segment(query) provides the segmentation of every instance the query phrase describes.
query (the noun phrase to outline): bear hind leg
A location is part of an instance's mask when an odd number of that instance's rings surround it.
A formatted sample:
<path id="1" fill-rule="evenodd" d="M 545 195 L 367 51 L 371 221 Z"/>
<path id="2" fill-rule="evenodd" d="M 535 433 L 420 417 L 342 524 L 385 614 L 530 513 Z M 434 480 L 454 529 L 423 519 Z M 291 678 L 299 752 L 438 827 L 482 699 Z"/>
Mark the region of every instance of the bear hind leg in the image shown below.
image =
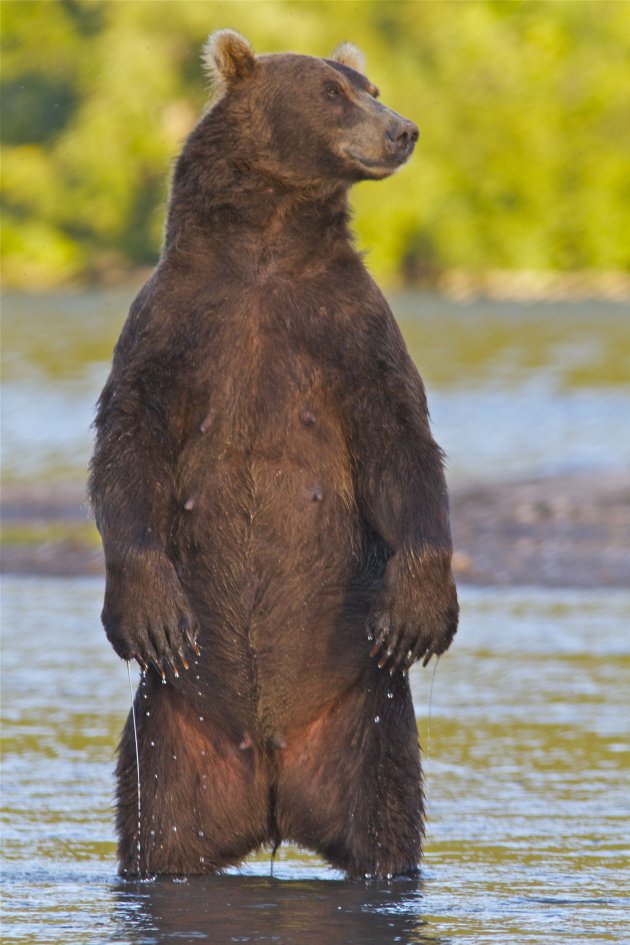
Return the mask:
<path id="1" fill-rule="evenodd" d="M 381 877 L 416 874 L 421 856 L 423 806 L 417 728 L 407 679 L 400 674 L 396 678 L 380 675 L 368 690 L 352 692 L 324 712 L 305 729 L 292 735 L 281 758 L 277 794 L 277 818 L 281 835 L 321 854 L 335 867 L 354 877 Z"/>
<path id="2" fill-rule="evenodd" d="M 137 719 L 141 777 L 140 814 L 138 819 L 136 754 L 131 716 L 127 721 L 121 742 L 117 770 L 117 815 L 119 872 L 125 876 L 162 874 L 187 875 L 213 872 L 234 865 L 269 839 L 269 806 L 270 776 L 267 762 L 253 750 L 244 751 L 229 737 L 208 722 L 200 722 L 198 715 L 182 696 L 173 690 L 156 693 L 151 700 L 151 712 Z"/>

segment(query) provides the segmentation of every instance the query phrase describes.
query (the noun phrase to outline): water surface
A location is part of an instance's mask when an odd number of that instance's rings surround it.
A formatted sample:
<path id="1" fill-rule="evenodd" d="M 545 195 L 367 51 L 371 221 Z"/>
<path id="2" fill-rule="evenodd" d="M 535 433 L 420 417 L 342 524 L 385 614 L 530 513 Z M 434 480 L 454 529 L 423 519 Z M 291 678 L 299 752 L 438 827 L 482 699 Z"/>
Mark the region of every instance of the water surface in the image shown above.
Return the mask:
<path id="1" fill-rule="evenodd" d="M 479 302 L 462 305 L 432 295 L 416 293 L 391 298 L 411 353 L 427 385 L 434 432 L 447 454 L 450 480 L 455 481 L 630 467 L 630 437 L 625 436 L 630 408 L 630 309 L 622 304 L 599 302 L 538 304 Z M 96 400 L 107 377 L 112 350 L 134 293 L 131 289 L 56 295 L 7 295 L 3 303 L 2 469 L 6 481 L 18 483 L 65 478 L 83 480 L 92 445 L 90 429 Z"/>
<path id="2" fill-rule="evenodd" d="M 99 626 L 101 581 L 5 578 L 2 599 L 4 941 L 50 945 L 194 942 L 291 945 L 464 944 L 630 942 L 630 884 L 628 794 L 630 709 L 628 700 L 630 593 L 519 589 L 462 589 L 463 621 L 451 652 L 442 658 L 435 675 L 429 722 L 431 671 L 415 667 L 411 673 L 427 782 L 428 830 L 421 882 L 350 883 L 306 852 L 282 846 L 271 878 L 267 852 L 223 877 L 122 884 L 115 874 L 112 797 L 113 751 L 130 702 L 126 669 L 110 649 Z"/>
<path id="3" fill-rule="evenodd" d="M 426 775 L 428 821 L 425 862 L 420 882 L 349 883 L 315 857 L 289 846 L 280 849 L 272 878 L 266 851 L 222 877 L 123 884 L 116 878 L 112 794 L 115 745 L 130 703 L 126 669 L 109 648 L 99 624 L 101 581 L 6 577 L 2 593 L 3 822 L 4 942 L 51 944 L 158 945 L 183 942 L 342 945 L 533 943 L 630 942 L 629 767 L 630 592 L 462 588 L 462 624 L 453 648 L 439 663 L 430 700 L 431 671 L 415 667 L 411 673 Z M 511 476 L 630 468 L 630 320 L 627 307 L 606 303 L 535 305 L 479 302 L 466 306 L 415 293 L 392 300 L 406 339 L 427 385 L 435 435 L 448 453 L 450 482 L 495 481 Z M 133 295 L 131 289 L 46 296 L 8 296 L 3 304 L 2 470 L 8 486 L 83 480 L 91 446 L 92 408 L 108 372 L 112 348 Z"/>

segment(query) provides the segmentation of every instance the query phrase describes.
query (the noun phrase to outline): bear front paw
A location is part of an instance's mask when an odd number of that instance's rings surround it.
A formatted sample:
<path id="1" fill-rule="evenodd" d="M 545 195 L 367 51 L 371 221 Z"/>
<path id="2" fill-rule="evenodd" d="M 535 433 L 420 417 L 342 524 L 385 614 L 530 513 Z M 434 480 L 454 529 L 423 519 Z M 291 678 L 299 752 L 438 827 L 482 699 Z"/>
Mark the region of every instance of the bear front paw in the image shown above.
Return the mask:
<path id="1" fill-rule="evenodd" d="M 191 651 L 197 656 L 200 652 L 196 642 L 198 627 L 185 594 L 172 564 L 162 552 L 150 552 L 125 556 L 124 562 L 107 565 L 107 579 L 102 620 L 107 636 L 117 654 L 124 660 L 135 659 L 144 671 L 151 663 L 164 678 L 169 668 L 178 677 L 178 661 L 184 668 L 188 668 L 187 652 Z"/>
<path id="2" fill-rule="evenodd" d="M 413 560 L 397 560 L 396 556 L 389 562 L 382 587 L 368 618 L 368 638 L 374 642 L 369 656 L 377 659 L 379 668 L 388 667 L 392 673 L 399 669 L 405 671 L 416 661 L 422 659 L 425 667 L 433 655 L 440 655 L 448 648 L 457 629 L 459 612 L 456 590 L 450 566 L 450 555 L 432 555 Z"/>

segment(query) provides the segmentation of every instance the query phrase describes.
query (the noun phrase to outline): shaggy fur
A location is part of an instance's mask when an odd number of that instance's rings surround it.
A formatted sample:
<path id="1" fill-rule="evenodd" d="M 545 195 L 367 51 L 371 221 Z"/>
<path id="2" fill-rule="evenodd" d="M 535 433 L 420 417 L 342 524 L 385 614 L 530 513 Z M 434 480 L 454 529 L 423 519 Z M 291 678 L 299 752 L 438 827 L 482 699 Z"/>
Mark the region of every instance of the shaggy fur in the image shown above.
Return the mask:
<path id="1" fill-rule="evenodd" d="M 385 178 L 408 159 L 417 137 L 416 127 L 376 101 L 376 88 L 352 67 L 347 48 L 338 61 L 286 54 L 255 57 L 247 41 L 228 30 L 212 37 L 205 53 L 224 92 L 192 132 L 175 167 L 163 255 L 159 265 L 134 302 L 115 351 L 112 372 L 99 401 L 90 493 L 106 554 L 107 576 L 103 623 L 116 653 L 148 669 L 136 699 L 142 792 L 142 820 L 138 837 L 135 754 L 130 720 L 123 735 L 118 762 L 119 861 L 122 873 L 206 873 L 236 863 L 261 844 L 293 840 L 318 852 L 353 876 L 413 872 L 420 858 L 422 819 L 419 748 L 406 668 L 415 660 L 444 652 L 456 631 L 458 607 L 450 566 L 451 546 L 442 456 L 430 433 L 424 388 L 386 302 L 351 245 L 346 193 L 355 180 Z"/>

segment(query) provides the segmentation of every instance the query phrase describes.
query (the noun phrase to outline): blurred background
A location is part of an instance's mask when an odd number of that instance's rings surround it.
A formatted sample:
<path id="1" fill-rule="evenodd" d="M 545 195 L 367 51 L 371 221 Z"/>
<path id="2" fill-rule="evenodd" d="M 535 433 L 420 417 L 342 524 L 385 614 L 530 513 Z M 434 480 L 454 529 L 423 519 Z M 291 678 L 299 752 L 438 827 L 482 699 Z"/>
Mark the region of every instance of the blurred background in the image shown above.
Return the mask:
<path id="1" fill-rule="evenodd" d="M 312 943 L 309 931 L 326 921 L 326 942 L 493 943 L 591 940 L 630 941 L 627 861 L 628 679 L 630 648 L 630 2 L 604 0 L 555 2 L 483 0 L 389 0 L 213 2 L 209 0 L 2 0 L 2 168 L 2 349 L 3 789 L 7 940 L 47 942 L 169 942 L 173 936 L 229 941 Z M 384 103 L 420 124 L 421 136 L 412 161 L 389 181 L 360 183 L 351 194 L 358 245 L 390 301 L 428 390 L 434 434 L 446 452 L 462 622 L 454 647 L 443 660 L 430 695 L 428 673 L 416 666 L 411 675 L 421 740 L 427 754 L 429 829 L 422 893 L 352 893 L 305 853 L 280 853 L 280 876 L 299 886 L 266 885 L 267 857 L 250 862 L 254 883 L 189 889 L 189 904 L 160 884 L 135 894 L 115 887 L 110 761 L 129 700 L 128 680 L 100 629 L 103 560 L 84 495 L 94 410 L 129 303 L 159 256 L 171 164 L 208 99 L 199 53 L 209 31 L 236 27 L 262 52 L 287 50 L 325 56 L 344 40 L 361 46 Z M 284 925 L 278 920 L 288 888 L 299 891 Z M 229 912 L 226 897 L 242 897 L 241 912 Z"/>
<path id="2" fill-rule="evenodd" d="M 243 32 L 260 52 L 291 50 L 325 56 L 341 41 L 352 40 L 366 52 L 369 76 L 380 86 L 383 101 L 418 122 L 422 134 L 411 171 L 397 176 L 384 187 L 363 185 L 354 191 L 357 235 L 376 276 L 389 286 L 437 284 L 455 269 L 478 276 L 493 270 L 604 274 L 630 271 L 630 241 L 627 237 L 630 139 L 630 9 L 626 2 L 427 2 L 268 0 L 249 2 L 65 0 L 3 0 L 2 129 L 3 273 L 5 285 L 41 289 L 108 279 L 154 264 L 160 245 L 170 163 L 207 100 L 199 47 L 209 31 L 228 25 Z"/>

